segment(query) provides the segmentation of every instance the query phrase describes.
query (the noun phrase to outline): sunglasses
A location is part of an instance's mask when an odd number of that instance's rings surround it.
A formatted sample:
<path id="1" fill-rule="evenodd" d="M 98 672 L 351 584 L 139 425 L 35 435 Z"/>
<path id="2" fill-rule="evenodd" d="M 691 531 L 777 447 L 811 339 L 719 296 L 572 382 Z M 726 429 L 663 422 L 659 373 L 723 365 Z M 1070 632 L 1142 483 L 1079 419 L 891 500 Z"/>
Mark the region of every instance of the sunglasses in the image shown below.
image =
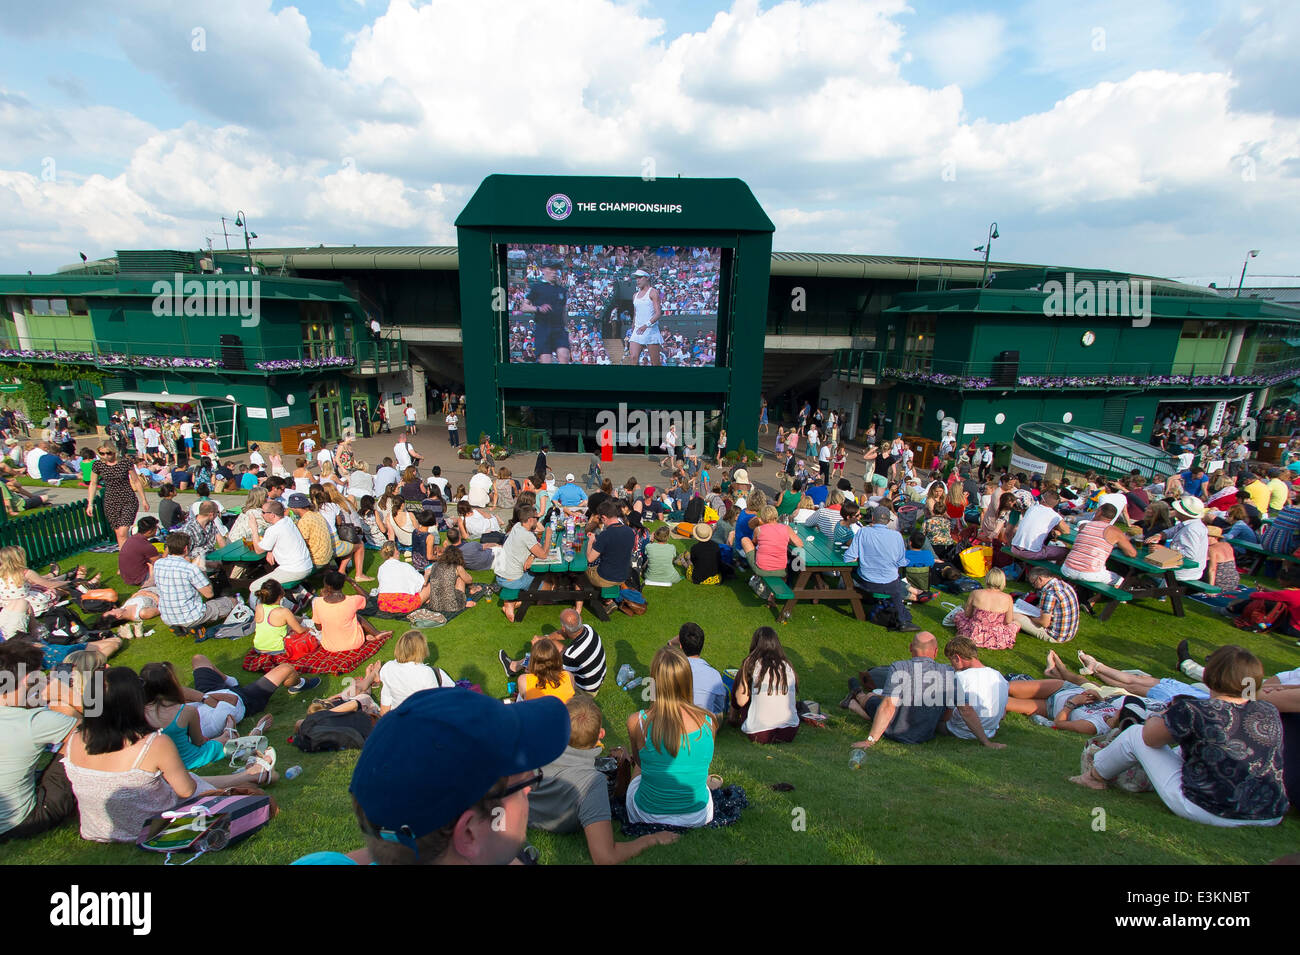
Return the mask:
<path id="1" fill-rule="evenodd" d="M 539 769 L 534 775 L 523 781 L 510 786 L 504 790 L 498 795 L 490 797 L 494 799 L 502 800 L 526 788 L 540 785 L 543 779 L 543 771 Z"/>

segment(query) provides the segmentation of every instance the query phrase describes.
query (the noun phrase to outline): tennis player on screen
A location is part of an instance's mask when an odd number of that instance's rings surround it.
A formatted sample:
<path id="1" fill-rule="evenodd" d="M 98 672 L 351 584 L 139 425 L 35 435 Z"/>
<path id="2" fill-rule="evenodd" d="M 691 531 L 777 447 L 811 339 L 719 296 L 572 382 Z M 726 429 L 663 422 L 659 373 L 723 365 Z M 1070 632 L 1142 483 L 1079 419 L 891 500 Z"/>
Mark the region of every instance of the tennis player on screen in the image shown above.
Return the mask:
<path id="1" fill-rule="evenodd" d="M 535 354 L 539 363 L 552 363 L 552 353 L 557 363 L 568 364 L 571 359 L 570 344 L 567 329 L 567 290 L 558 280 L 558 260 L 548 259 L 543 261 L 541 268 L 542 281 L 530 283 L 526 298 L 520 306 L 520 311 L 532 315 L 534 323 Z"/>
<path id="2" fill-rule="evenodd" d="M 649 347 L 650 365 L 658 366 L 662 364 L 661 349 L 664 340 L 660 324 L 662 314 L 661 293 L 652 283 L 650 273 L 639 269 L 634 272 L 637 290 L 633 298 L 633 327 L 630 339 L 630 359 L 633 366 L 638 364 L 642 348 Z"/>

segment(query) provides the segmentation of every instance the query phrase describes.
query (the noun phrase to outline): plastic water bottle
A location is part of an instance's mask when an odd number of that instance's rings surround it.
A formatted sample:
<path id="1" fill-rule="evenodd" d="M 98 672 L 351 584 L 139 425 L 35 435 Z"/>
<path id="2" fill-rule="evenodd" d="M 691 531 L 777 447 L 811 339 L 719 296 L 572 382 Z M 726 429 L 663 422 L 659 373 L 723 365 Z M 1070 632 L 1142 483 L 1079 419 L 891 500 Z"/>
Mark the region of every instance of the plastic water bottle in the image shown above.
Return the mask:
<path id="1" fill-rule="evenodd" d="M 616 676 L 616 683 L 621 689 L 635 676 L 635 672 L 631 666 L 626 663 L 620 666 Z"/>
<path id="2" fill-rule="evenodd" d="M 644 678 L 638 677 L 625 684 L 624 688 L 630 690 L 640 686 L 644 682 Z"/>
<path id="3" fill-rule="evenodd" d="M 859 770 L 865 760 L 867 750 L 859 748 L 852 751 L 849 762 L 849 768 L 853 770 Z"/>
<path id="4" fill-rule="evenodd" d="M 571 515 L 567 517 L 565 524 L 565 530 L 566 538 L 572 540 L 575 533 L 575 518 Z"/>
<path id="5" fill-rule="evenodd" d="M 302 772 L 302 766 L 296 765 L 291 767 L 284 772 L 284 780 L 292 780 L 298 777 Z"/>

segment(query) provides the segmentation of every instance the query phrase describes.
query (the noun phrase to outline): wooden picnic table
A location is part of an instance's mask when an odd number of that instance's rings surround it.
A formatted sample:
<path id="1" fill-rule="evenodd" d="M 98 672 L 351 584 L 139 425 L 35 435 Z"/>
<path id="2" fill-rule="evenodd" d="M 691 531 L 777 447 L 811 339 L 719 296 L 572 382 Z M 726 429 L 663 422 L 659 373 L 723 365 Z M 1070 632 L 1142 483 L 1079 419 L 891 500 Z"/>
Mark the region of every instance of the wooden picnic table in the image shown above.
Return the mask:
<path id="1" fill-rule="evenodd" d="M 563 535 L 558 536 L 555 546 L 559 549 L 560 559 L 554 562 L 544 563 L 534 562 L 528 571 L 534 578 L 529 587 L 519 592 L 519 606 L 515 612 L 515 622 L 523 620 L 528 608 L 533 605 L 567 604 L 582 601 L 599 620 L 608 621 L 609 616 L 604 607 L 604 599 L 600 590 L 587 578 L 586 537 L 579 534 L 576 541 L 578 546 L 572 557 L 566 557 L 563 545 Z M 541 590 L 542 582 L 550 578 L 558 585 L 551 589 Z"/>
<path id="2" fill-rule="evenodd" d="M 1116 548 L 1112 549 L 1109 559 L 1126 566 L 1119 588 L 1131 594 L 1134 599 L 1149 597 L 1159 598 L 1168 597 L 1175 616 L 1182 618 L 1185 614 L 1182 601 L 1182 595 L 1191 589 L 1204 589 L 1217 593 L 1217 588 L 1184 586 L 1196 582 L 1179 580 L 1175 575 L 1178 570 L 1196 568 L 1198 564 L 1184 556 L 1181 565 L 1166 568 L 1149 562 L 1144 558 L 1151 548 L 1134 541 L 1138 556 L 1130 557 Z M 1137 582 L 1143 574 L 1163 579 L 1164 586 L 1138 586 Z M 1108 599 L 1106 604 L 1098 614 L 1098 619 L 1107 620 L 1119 603 Z M 1061 535 L 1060 540 L 1072 546 L 1077 533 L 1076 529 Z"/>

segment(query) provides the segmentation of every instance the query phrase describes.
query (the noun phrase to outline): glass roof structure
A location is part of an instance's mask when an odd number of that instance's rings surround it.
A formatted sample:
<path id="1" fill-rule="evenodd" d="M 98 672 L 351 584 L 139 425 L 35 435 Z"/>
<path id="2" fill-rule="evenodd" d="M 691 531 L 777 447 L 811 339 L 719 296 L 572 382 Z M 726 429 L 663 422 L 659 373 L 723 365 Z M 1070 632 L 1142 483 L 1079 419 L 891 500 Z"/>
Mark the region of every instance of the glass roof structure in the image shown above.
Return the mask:
<path id="1" fill-rule="evenodd" d="M 1176 459 L 1157 447 L 1108 432 L 1043 422 L 1021 424 L 1016 430 L 1015 443 L 1027 453 L 1071 472 L 1083 473 L 1091 470 L 1110 478 L 1123 477 L 1136 468 L 1147 478 L 1177 473 Z"/>

